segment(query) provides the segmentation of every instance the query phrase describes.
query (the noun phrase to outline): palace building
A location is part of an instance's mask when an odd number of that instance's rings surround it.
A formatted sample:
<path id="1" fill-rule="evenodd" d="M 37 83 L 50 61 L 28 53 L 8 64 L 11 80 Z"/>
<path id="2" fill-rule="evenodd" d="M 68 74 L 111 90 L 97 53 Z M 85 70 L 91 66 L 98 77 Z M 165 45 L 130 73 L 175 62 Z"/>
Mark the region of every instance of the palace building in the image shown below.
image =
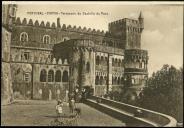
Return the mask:
<path id="1" fill-rule="evenodd" d="M 62 24 L 60 22 L 60 18 L 58 18 L 56 23 L 34 21 L 30 19 L 16 17 L 16 11 L 19 7 L 16 5 L 3 5 L 3 29 L 2 65 L 2 77 L 6 74 L 6 78 L 0 77 L 3 82 L 3 91 L 7 90 L 7 86 L 12 89 L 11 93 L 14 98 L 39 99 L 47 100 L 50 99 L 64 98 L 67 94 L 66 93 L 73 91 L 77 86 L 80 92 L 83 87 L 89 87 L 94 90 L 93 94 L 97 96 L 102 96 L 112 91 L 122 92 L 122 87 L 126 86 L 128 89 L 125 96 L 132 96 L 133 98 L 139 95 L 143 87 L 148 74 L 147 66 L 148 62 L 148 51 L 141 49 L 141 34 L 144 28 L 144 19 L 141 12 L 137 20 L 126 18 L 115 21 L 108 24 L 108 30 L 107 32 L 79 26 L 80 27 Z M 1 97 L 4 97 L 5 93 L 1 93 Z M 5 39 L 7 34 L 8 40 Z"/>

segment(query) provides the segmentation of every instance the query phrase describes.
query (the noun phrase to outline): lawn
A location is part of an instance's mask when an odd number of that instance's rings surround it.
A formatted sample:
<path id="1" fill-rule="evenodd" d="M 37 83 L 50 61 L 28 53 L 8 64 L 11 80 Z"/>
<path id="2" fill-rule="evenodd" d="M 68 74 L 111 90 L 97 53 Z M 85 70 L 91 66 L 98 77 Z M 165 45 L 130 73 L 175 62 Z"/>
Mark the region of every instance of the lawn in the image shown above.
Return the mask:
<path id="1" fill-rule="evenodd" d="M 4 106 L 1 106 L 1 125 L 4 126 L 17 126 L 15 125 L 24 126 L 47 126 L 51 123 L 50 122 L 54 120 L 56 116 L 55 109 L 56 101 L 46 101 L 32 100 L 29 100 L 25 101 L 16 101 L 12 104 Z M 80 103 L 75 105 L 81 108 L 82 112 L 82 114 L 78 120 L 78 125 L 81 126 L 125 126 L 125 124 L 119 120 L 116 119 L 93 108 L 84 104 Z M 64 106 L 64 113 L 68 114 L 69 113 L 69 109 L 67 105 L 65 103 Z"/>

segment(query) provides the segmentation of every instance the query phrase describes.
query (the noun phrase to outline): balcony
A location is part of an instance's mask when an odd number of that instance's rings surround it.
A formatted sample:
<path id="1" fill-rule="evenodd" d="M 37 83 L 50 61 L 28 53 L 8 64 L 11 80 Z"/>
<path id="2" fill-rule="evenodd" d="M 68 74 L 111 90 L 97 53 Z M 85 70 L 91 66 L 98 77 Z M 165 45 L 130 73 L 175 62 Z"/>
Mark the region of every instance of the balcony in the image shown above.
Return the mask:
<path id="1" fill-rule="evenodd" d="M 125 73 L 138 73 L 147 74 L 147 72 L 148 74 L 147 69 L 144 69 L 132 68 L 125 68 Z"/>

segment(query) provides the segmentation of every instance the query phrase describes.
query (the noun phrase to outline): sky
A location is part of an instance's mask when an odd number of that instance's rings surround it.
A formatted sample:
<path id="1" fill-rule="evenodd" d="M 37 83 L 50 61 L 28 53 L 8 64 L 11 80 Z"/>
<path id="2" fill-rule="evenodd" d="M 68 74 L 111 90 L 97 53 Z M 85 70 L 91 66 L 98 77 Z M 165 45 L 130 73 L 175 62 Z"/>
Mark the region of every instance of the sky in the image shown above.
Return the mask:
<path id="1" fill-rule="evenodd" d="M 18 4 L 17 17 L 31 19 L 40 21 L 38 22 L 45 21 L 56 22 L 57 18 L 60 17 L 61 25 L 64 24 L 69 25 L 75 26 L 73 25 L 84 27 L 98 29 L 106 31 L 108 30 L 108 23 L 117 20 L 125 18 L 130 18 L 137 19 L 141 10 L 144 17 L 144 30 L 142 34 L 142 38 L 141 42 L 142 44 L 141 48 L 147 50 L 149 55 L 148 67 L 149 77 L 154 72 L 161 69 L 161 67 L 165 64 L 173 65 L 177 68 L 183 67 L 183 4 L 156 4 L 147 2 L 142 4 L 138 3 L 121 3 L 113 2 L 109 3 L 109 2 L 76 3 L 65 2 L 65 3 L 58 2 L 56 3 L 48 3 L 42 4 L 38 3 L 30 4 L 26 3 L 22 4 Z M 64 14 L 59 15 L 55 14 L 51 15 L 31 15 L 26 12 L 52 12 L 75 13 L 81 13 L 81 15 L 62 15 Z M 100 15 L 83 15 L 83 12 L 90 13 L 100 13 Z M 101 12 L 102 12 L 108 15 L 102 15 Z"/>

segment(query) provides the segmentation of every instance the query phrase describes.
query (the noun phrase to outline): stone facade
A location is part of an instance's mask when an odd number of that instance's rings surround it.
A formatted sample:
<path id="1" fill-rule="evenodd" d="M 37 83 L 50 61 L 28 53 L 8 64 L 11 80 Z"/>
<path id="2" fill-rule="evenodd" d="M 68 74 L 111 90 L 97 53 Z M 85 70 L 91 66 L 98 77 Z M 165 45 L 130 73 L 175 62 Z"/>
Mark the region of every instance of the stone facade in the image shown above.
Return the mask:
<path id="1" fill-rule="evenodd" d="M 12 29 L 11 29 L 13 21 L 15 17 L 15 11 L 16 5 L 6 5 L 2 7 L 2 35 L 1 54 L 2 52 L 1 56 L 2 62 L 1 69 L 1 103 L 2 105 L 10 103 L 13 99 L 12 82 L 11 74 L 10 61 L 10 56 L 11 52 L 10 47 L 11 41 Z"/>
<path id="2" fill-rule="evenodd" d="M 15 97 L 20 94 L 23 98 L 44 99 L 48 99 L 65 98 L 67 92 L 73 91 L 78 86 L 80 92 L 83 87 L 89 87 L 94 89 L 94 95 L 102 96 L 111 91 L 121 91 L 121 87 L 125 86 L 129 86 L 130 90 L 130 93 L 134 93 L 138 94 L 136 89 L 132 90 L 133 84 L 125 81 L 125 80 L 130 79 L 129 81 L 133 81 L 139 79 L 142 83 L 137 81 L 137 86 L 142 87 L 144 81 L 147 74 L 147 52 L 141 49 L 141 36 L 144 26 L 144 20 L 141 13 L 138 20 L 134 20 L 125 18 L 124 19 L 109 23 L 109 31 L 106 32 L 84 27 L 84 28 L 68 25 L 68 26 L 60 24 L 60 20 L 58 17 L 56 24 L 42 21 L 40 24 L 37 20 L 34 23 L 32 19 L 28 19 L 24 18 L 22 21 L 19 17 L 13 19 L 10 52 L 11 50 L 10 58 L 11 66 L 12 86 Z M 136 65 L 143 64 L 144 61 L 145 69 Z M 134 50 L 137 55 L 134 57 Z M 136 57 L 138 57 L 138 62 L 136 58 Z M 139 59 L 140 57 L 144 58 Z"/>

